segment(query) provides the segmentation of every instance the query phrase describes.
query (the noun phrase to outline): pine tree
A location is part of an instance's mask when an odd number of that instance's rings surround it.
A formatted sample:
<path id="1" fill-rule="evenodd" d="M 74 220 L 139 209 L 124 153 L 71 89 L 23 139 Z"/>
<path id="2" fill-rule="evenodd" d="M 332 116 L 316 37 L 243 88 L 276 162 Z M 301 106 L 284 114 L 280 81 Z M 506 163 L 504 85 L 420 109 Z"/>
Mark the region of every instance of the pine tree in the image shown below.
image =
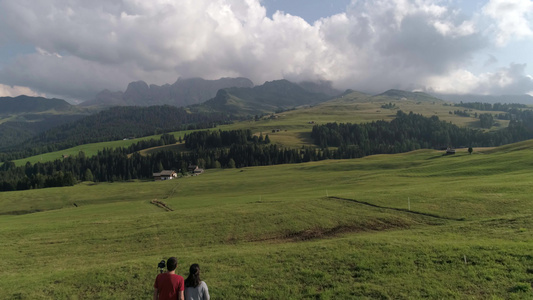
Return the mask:
<path id="1" fill-rule="evenodd" d="M 90 182 L 94 181 L 94 177 L 91 170 L 90 169 L 86 169 L 85 174 L 84 172 L 84 177 L 83 177 L 85 181 L 92 181 Z"/>
<path id="2" fill-rule="evenodd" d="M 228 168 L 235 168 L 236 166 L 235 162 L 233 158 L 231 158 L 228 163 Z"/>

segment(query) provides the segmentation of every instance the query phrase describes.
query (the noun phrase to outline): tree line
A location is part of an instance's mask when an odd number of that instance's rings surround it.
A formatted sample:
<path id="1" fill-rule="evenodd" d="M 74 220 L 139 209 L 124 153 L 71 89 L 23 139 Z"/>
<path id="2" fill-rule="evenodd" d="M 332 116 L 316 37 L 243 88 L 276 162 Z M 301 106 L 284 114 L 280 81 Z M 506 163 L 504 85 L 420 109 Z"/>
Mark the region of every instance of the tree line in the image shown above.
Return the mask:
<path id="1" fill-rule="evenodd" d="M 473 115 L 474 118 L 479 118 L 480 122 L 480 127 L 483 128 L 489 129 L 493 126 L 494 122 L 494 116 L 490 113 L 482 113 L 478 114 L 477 112 L 474 112 Z M 448 113 L 464 117 L 471 117 L 472 115 L 471 113 L 466 110 L 460 111 L 462 110 L 454 110 L 456 111 L 451 111 Z M 506 113 L 507 114 L 499 114 L 502 115 L 511 115 Z M 504 117 L 500 118 L 497 116 L 500 119 L 505 119 Z M 506 119 L 510 120 L 510 117 Z"/>
<path id="2" fill-rule="evenodd" d="M 258 136 L 253 135 L 250 129 L 238 130 L 224 131 L 220 130 L 216 131 L 195 131 L 185 135 L 184 138 L 186 147 L 190 149 L 196 149 L 228 147 L 232 145 L 243 145 L 248 143 L 261 144 L 267 144 L 271 142 L 267 134 L 264 139 L 262 133 Z"/>
<path id="3" fill-rule="evenodd" d="M 322 148 L 330 147 L 355 148 L 362 155 L 404 152 L 422 148 L 430 148 L 439 149 L 451 146 L 457 147 L 472 146 L 496 146 L 533 138 L 533 132 L 521 121 L 512 120 L 507 128 L 487 133 L 477 130 L 466 128 L 461 128 L 453 124 L 439 120 L 438 116 L 427 117 L 417 114 L 398 111 L 395 119 L 390 122 L 378 121 L 361 124 L 346 124 L 330 123 L 323 125 L 315 125 L 312 130 L 312 137 L 315 143 Z"/>
<path id="4" fill-rule="evenodd" d="M 0 168 L 0 191 L 25 190 L 25 189 L 67 186 L 75 184 L 77 181 L 86 180 L 93 181 L 97 178 L 102 179 L 101 181 L 113 181 L 114 178 L 112 172 L 110 177 L 102 172 L 101 165 L 107 165 L 109 161 L 116 161 L 117 157 L 126 157 L 130 154 L 143 149 L 171 144 L 175 144 L 177 141 L 173 135 L 168 134 L 164 134 L 158 139 L 144 140 L 126 147 L 114 149 L 105 149 L 99 152 L 95 157 L 89 158 L 85 156 L 84 152 L 80 152 L 77 156 L 51 162 L 30 164 L 28 161 L 24 167 L 16 167 L 14 163 L 10 161 L 4 162 Z M 129 179 L 127 174 L 120 179 Z M 92 170 L 98 172 L 95 177 Z M 95 158 L 107 157 L 105 160 Z"/>
<path id="5" fill-rule="evenodd" d="M 186 135 L 187 151 L 167 150 L 144 156 L 136 152 L 140 148 L 152 145 L 133 145 L 128 148 L 104 149 L 92 157 L 87 157 L 82 153 L 76 156 L 51 162 L 30 164 L 17 168 L 12 162 L 5 162 L 0 168 L 0 191 L 6 191 L 72 185 L 79 181 L 122 181 L 134 179 L 152 179 L 153 173 L 166 169 L 170 169 L 186 173 L 189 165 L 198 165 L 203 168 L 235 168 L 315 161 L 328 159 L 356 158 L 373 154 L 396 153 L 409 151 L 422 148 L 445 148 L 449 146 L 495 146 L 532 138 L 533 132 L 520 121 L 511 121 L 509 127 L 495 132 L 486 132 L 463 128 L 440 120 L 435 116 L 427 118 L 422 115 L 398 111 L 395 119 L 389 122 L 379 121 L 361 124 L 341 124 L 333 123 L 313 126 L 312 136 L 319 147 L 284 148 L 267 142 L 268 135 L 264 138 L 252 135 L 251 130 L 221 131 L 201 131 Z M 162 136 L 158 143 L 171 143 L 176 141 L 172 136 Z"/>
<path id="6" fill-rule="evenodd" d="M 158 172 L 164 169 L 175 169 L 185 173 L 187 172 L 188 165 L 195 164 L 205 168 L 238 167 L 253 165 L 266 165 L 274 159 L 261 159 L 261 155 L 265 141 L 261 138 L 252 136 L 251 130 L 236 130 L 227 132 L 221 131 L 205 131 L 201 134 L 188 135 L 189 140 L 196 140 L 196 146 L 189 146 L 190 151 L 183 152 L 167 151 L 145 156 L 141 155 L 136 151 L 152 147 L 177 143 L 173 135 L 165 134 L 158 140 L 141 141 L 128 147 L 112 149 L 104 149 L 91 157 L 86 157 L 82 151 L 76 156 L 50 162 L 32 164 L 28 162 L 25 166 L 18 167 L 11 161 L 4 162 L 0 168 L 0 191 L 8 191 L 73 185 L 79 181 L 121 181 L 135 179 L 151 179 L 153 172 Z M 212 145 L 200 140 L 211 141 L 213 136 L 221 136 L 234 143 L 228 148 Z"/>

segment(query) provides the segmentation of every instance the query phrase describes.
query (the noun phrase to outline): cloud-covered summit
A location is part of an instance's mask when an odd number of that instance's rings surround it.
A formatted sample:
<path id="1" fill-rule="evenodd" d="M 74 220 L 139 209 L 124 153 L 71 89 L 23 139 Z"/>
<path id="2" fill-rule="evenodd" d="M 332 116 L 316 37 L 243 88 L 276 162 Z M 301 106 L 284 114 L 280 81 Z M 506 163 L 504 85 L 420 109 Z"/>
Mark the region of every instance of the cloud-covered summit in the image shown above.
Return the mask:
<path id="1" fill-rule="evenodd" d="M 455 1 L 421 0 L 353 0 L 344 13 L 322 18 L 311 24 L 299 17 L 278 11 L 269 17 L 260 0 L 217 0 L 173 1 L 163 0 L 145 1 L 123 0 L 65 1 L 0 0 L 0 42 L 35 47 L 35 52 L 13 57 L 0 67 L 0 85 L 28 87 L 34 92 L 74 99 L 89 99 L 102 89 L 123 90 L 129 82 L 140 80 L 160 85 L 178 77 L 216 79 L 222 77 L 246 77 L 259 84 L 265 81 L 284 78 L 292 81 L 331 80 L 337 88 L 352 88 L 376 93 L 391 88 L 428 90 L 441 92 L 524 93 L 533 91 L 533 79 L 526 74 L 527 57 L 506 66 L 492 64 L 494 69 L 474 68 L 474 58 L 484 51 L 503 46 L 512 41 L 531 37 L 533 6 L 530 0 L 490 0 L 474 13 L 469 14 L 452 5 Z M 505 12 L 503 17 L 497 11 Z"/>

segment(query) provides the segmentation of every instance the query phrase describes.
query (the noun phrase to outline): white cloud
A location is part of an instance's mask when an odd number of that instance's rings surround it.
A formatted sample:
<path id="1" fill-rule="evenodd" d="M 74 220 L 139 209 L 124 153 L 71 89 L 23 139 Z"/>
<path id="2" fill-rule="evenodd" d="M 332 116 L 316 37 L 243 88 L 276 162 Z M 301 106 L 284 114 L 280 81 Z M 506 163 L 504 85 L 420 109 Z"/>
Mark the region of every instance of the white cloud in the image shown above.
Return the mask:
<path id="1" fill-rule="evenodd" d="M 38 54 L 46 56 L 54 56 L 58 58 L 62 58 L 62 56 L 57 53 L 51 53 L 45 50 L 40 48 L 41 47 L 37 47 L 36 50 Z"/>
<path id="2" fill-rule="evenodd" d="M 0 0 L 0 40 L 12 40 L 18 43 L 33 45 L 37 53 L 19 56 L 0 69 L 0 83 L 32 87 L 35 91 L 77 99 L 88 99 L 102 89 L 123 90 L 130 81 L 139 80 L 160 84 L 171 82 L 180 77 L 201 77 L 212 79 L 224 76 L 242 76 L 250 78 L 257 84 L 276 79 L 302 80 L 331 79 L 338 88 L 352 88 L 373 92 L 379 92 L 389 88 L 432 88 L 430 84 L 453 87 L 442 81 L 459 70 L 467 70 L 473 56 L 489 44 L 489 38 L 483 35 L 475 21 L 444 5 L 448 1 L 430 0 L 354 0 L 344 13 L 323 18 L 310 25 L 300 17 L 278 12 L 269 18 L 259 0 L 187 0 L 183 1 L 155 0 L 151 1 L 123 0 L 66 1 L 62 0 L 34 1 L 28 0 Z M 500 2 L 493 0 L 484 8 L 489 16 L 492 7 Z"/>
<path id="3" fill-rule="evenodd" d="M 0 84 L 0 97 L 14 97 L 22 95 L 33 96 L 39 96 L 43 97 L 46 95 L 39 93 L 38 93 L 27 87 L 17 86 L 11 86 Z"/>
<path id="4" fill-rule="evenodd" d="M 490 28 L 495 31 L 496 38 L 496 42 L 501 46 L 505 45 L 510 39 L 516 38 L 520 39 L 533 37 L 533 0 L 491 0 L 483 7 L 482 12 L 494 20 L 495 22 L 494 28 Z"/>
<path id="5" fill-rule="evenodd" d="M 494 94 L 498 95 L 513 94 L 524 94 L 533 92 L 533 80 L 532 76 L 525 74 L 525 64 L 512 64 L 507 67 L 498 69 L 494 72 L 488 72 L 477 75 L 463 69 L 453 71 L 448 74 L 439 76 L 433 76 L 428 79 L 427 86 L 431 87 L 430 91 L 440 93 L 450 93 L 465 94 L 469 93 L 478 94 Z"/>

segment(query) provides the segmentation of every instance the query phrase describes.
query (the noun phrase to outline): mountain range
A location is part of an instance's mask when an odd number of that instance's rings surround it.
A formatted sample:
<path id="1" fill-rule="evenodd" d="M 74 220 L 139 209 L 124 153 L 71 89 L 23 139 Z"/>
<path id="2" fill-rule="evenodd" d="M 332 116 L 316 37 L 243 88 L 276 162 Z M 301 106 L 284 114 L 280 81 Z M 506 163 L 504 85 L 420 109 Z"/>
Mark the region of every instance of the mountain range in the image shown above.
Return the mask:
<path id="1" fill-rule="evenodd" d="M 170 105 L 178 107 L 202 103 L 214 97 L 219 89 L 231 87 L 253 87 L 253 82 L 246 78 L 238 77 L 240 78 L 221 78 L 217 80 L 206 80 L 201 78 L 179 79 L 174 84 L 167 84 L 160 86 L 153 84 L 149 85 L 143 81 L 130 82 L 125 92 L 118 91 L 116 92 L 105 90 L 96 95 L 94 99 L 86 101 L 80 104 L 82 106 L 142 106 L 165 105 Z"/>
<path id="2" fill-rule="evenodd" d="M 334 89 L 329 81 L 293 83 L 287 80 L 275 80 L 256 86 L 247 78 L 223 78 L 216 80 L 206 80 L 199 78 L 179 79 L 174 83 L 159 86 L 139 81 L 130 83 L 125 92 L 102 91 L 94 99 L 77 106 L 72 105 L 61 99 L 21 96 L 15 98 L 7 97 L 0 97 L 0 147 L 3 151 L 19 149 L 23 145 L 45 145 L 45 141 L 53 141 L 63 145 L 65 140 L 77 142 L 98 141 L 163 132 L 193 126 L 209 127 L 215 124 L 307 106 L 312 106 L 354 92 L 350 90 L 344 92 Z M 532 103 L 533 97 L 528 95 L 518 96 L 488 96 L 456 95 L 440 96 L 417 92 L 408 92 L 400 90 L 389 90 L 384 93 L 372 96 L 368 95 L 370 100 L 384 102 L 407 99 L 423 102 L 433 102 L 445 100 L 469 102 L 475 101 L 482 102 Z M 137 107 L 160 106 L 149 110 L 128 109 L 124 106 Z M 143 130 L 130 131 L 131 127 L 142 127 Z M 157 123 L 151 124 L 144 124 L 149 119 Z M 118 106 L 113 110 L 106 112 L 110 106 Z M 167 125 L 170 119 L 174 122 L 172 126 Z M 184 107 L 178 111 L 173 111 L 177 107 Z M 171 112 L 172 117 L 162 112 Z M 107 136 L 99 136 L 105 131 Z M 93 118 L 85 118 L 91 114 Z M 96 132 L 92 127 L 99 128 Z M 104 129 L 108 127 L 114 130 Z"/>
<path id="3" fill-rule="evenodd" d="M 129 84 L 125 92 L 119 91 L 114 92 L 105 90 L 97 94 L 94 99 L 83 102 L 79 106 L 86 107 L 136 106 L 169 105 L 179 107 L 200 104 L 212 99 L 210 110 L 224 102 L 221 98 L 224 93 L 220 90 L 225 90 L 230 94 L 247 102 L 253 101 L 252 106 L 259 104 L 264 107 L 258 111 L 271 110 L 300 105 L 314 102 L 310 98 L 321 99 L 339 95 L 340 91 L 333 88 L 330 81 L 291 83 L 286 80 L 275 80 L 256 87 L 251 80 L 241 77 L 237 78 L 222 78 L 215 80 L 207 80 L 200 78 L 179 79 L 174 83 L 160 86 L 153 84 L 149 85 L 143 81 L 136 81 Z M 307 100 L 294 102 L 293 97 L 302 97 Z M 256 108 L 249 111 L 257 112 Z"/>

